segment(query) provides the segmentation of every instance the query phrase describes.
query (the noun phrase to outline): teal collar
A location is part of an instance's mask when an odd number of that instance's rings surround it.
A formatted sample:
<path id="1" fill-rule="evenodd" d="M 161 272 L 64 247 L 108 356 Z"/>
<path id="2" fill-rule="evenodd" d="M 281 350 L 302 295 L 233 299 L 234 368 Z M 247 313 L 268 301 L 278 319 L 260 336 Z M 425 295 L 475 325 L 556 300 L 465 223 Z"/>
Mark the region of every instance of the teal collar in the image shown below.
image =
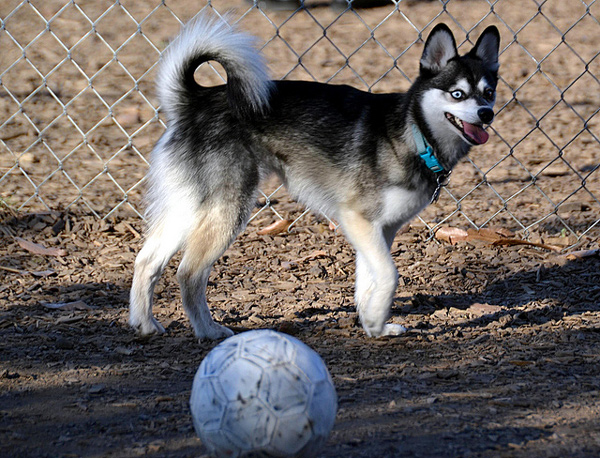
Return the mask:
<path id="1" fill-rule="evenodd" d="M 436 174 L 441 173 L 445 171 L 444 169 L 437 159 L 434 154 L 433 148 L 428 144 L 425 138 L 416 125 L 412 124 L 413 137 L 417 147 L 417 151 L 420 156 L 424 161 L 427 167 Z"/>

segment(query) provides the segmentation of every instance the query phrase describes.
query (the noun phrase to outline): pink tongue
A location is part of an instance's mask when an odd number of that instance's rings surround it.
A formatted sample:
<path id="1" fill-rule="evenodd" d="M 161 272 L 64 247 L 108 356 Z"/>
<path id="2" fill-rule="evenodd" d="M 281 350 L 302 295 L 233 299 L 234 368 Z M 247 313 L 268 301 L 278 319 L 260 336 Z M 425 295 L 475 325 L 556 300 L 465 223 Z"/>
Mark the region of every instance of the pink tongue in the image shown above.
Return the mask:
<path id="1" fill-rule="evenodd" d="M 476 144 L 482 144 L 486 143 L 489 138 L 489 134 L 484 130 L 480 127 L 463 121 L 463 130 L 466 135 Z"/>

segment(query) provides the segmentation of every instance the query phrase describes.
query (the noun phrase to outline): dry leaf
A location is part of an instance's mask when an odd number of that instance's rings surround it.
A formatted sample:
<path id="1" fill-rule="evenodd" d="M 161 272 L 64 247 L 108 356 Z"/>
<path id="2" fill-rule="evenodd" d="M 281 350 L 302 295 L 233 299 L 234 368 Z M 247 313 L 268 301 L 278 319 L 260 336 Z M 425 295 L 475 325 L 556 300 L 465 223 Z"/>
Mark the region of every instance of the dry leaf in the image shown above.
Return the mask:
<path id="1" fill-rule="evenodd" d="M 567 259 L 571 261 L 583 259 L 591 257 L 599 257 L 600 255 L 600 249 L 591 249 L 589 250 L 580 250 L 571 252 L 564 255 Z"/>
<path id="2" fill-rule="evenodd" d="M 45 277 L 53 275 L 56 273 L 54 270 L 48 269 L 49 270 L 38 271 L 34 271 L 30 272 L 33 276 L 38 277 Z"/>
<path id="3" fill-rule="evenodd" d="M 475 303 L 465 310 L 469 313 L 478 316 L 488 315 L 500 312 L 503 308 L 497 305 L 492 305 L 485 303 Z"/>
<path id="4" fill-rule="evenodd" d="M 439 240 L 448 242 L 453 245 L 460 241 L 467 240 L 469 236 L 468 232 L 462 229 L 446 226 L 441 226 L 435 233 L 435 238 Z"/>
<path id="5" fill-rule="evenodd" d="M 322 250 L 317 250 L 310 254 L 301 258 L 291 261 L 286 261 L 281 263 L 282 268 L 289 268 L 290 266 L 299 264 L 309 260 L 312 260 L 321 257 L 327 256 L 326 252 Z"/>
<path id="6" fill-rule="evenodd" d="M 44 307 L 55 310 L 71 311 L 80 310 L 91 310 L 93 309 L 83 301 L 79 300 L 71 302 L 47 303 L 41 303 Z"/>
<path id="7" fill-rule="evenodd" d="M 482 228 L 478 230 L 470 228 L 467 231 L 469 236 L 467 240 L 479 240 L 489 242 L 494 242 L 501 239 L 509 238 L 513 238 L 514 234 L 509 230 L 504 228 L 498 227 L 492 227 L 490 228 Z"/>
<path id="8" fill-rule="evenodd" d="M 262 229 L 257 232 L 258 235 L 276 235 L 287 231 L 292 222 L 288 220 L 282 219 L 284 220 L 279 220 Z"/>
<path id="9" fill-rule="evenodd" d="M 489 228 L 499 235 L 505 238 L 510 238 L 514 237 L 514 233 L 510 230 L 502 227 L 492 227 L 494 228 Z"/>
<path id="10" fill-rule="evenodd" d="M 45 256 L 67 256 L 67 251 L 63 249 L 57 248 L 48 248 L 43 246 L 43 245 L 28 241 L 19 237 L 14 238 L 22 248 L 34 254 Z"/>
<path id="11" fill-rule="evenodd" d="M 477 230 L 470 228 L 467 230 L 468 236 L 467 240 L 479 240 L 487 242 L 494 242 L 502 238 L 497 232 L 491 229 L 484 228 Z"/>
<path id="12" fill-rule="evenodd" d="M 553 251 L 558 251 L 562 250 L 562 247 L 540 243 L 530 242 L 525 240 L 515 239 L 501 239 L 492 243 L 493 246 L 511 246 L 520 245 L 531 246 L 545 249 Z"/>

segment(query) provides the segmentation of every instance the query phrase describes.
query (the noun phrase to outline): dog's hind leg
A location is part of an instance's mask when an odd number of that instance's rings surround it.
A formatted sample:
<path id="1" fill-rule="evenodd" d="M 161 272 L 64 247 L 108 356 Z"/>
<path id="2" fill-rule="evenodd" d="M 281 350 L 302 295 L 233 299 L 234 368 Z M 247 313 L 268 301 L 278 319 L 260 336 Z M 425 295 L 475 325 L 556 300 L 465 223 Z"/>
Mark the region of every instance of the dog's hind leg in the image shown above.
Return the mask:
<path id="1" fill-rule="evenodd" d="M 340 215 L 341 225 L 348 239 L 357 251 L 355 297 L 360 320 L 368 336 L 398 335 L 406 331 L 404 327 L 396 324 L 386 323 L 398 282 L 398 273 L 390 253 L 389 248 L 393 239 L 393 231 L 382 229 L 357 212 L 349 210 Z"/>
<path id="2" fill-rule="evenodd" d="M 165 328 L 152 316 L 153 295 L 155 287 L 167 264 L 172 257 L 182 246 L 186 231 L 185 226 L 179 218 L 165 218 L 159 223 L 154 225 L 150 230 L 146 240 L 136 259 L 133 280 L 130 295 L 130 305 L 129 324 L 143 335 L 158 333 L 163 333 Z"/>
<path id="3" fill-rule="evenodd" d="M 232 203 L 222 202 L 212 205 L 205 205 L 196 226 L 191 232 L 185 244 L 184 256 L 178 270 L 177 275 L 181 290 L 183 305 L 195 331 L 196 336 L 200 339 L 218 339 L 230 336 L 234 333 L 227 328 L 214 322 L 207 304 L 206 289 L 210 272 L 213 265 L 222 255 L 245 225 L 249 211 L 255 200 L 251 200 L 247 208 L 241 208 Z"/>

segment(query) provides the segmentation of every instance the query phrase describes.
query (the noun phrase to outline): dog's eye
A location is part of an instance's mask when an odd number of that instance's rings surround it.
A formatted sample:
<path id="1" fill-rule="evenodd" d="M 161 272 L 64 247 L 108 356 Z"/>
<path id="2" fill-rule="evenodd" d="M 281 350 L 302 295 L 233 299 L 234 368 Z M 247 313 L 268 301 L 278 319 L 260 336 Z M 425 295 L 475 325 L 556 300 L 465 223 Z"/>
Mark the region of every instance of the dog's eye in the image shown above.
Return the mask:
<path id="1" fill-rule="evenodd" d="M 459 89 L 452 91 L 451 94 L 452 97 L 457 100 L 461 100 L 465 98 L 465 93 L 461 90 L 457 90 Z"/>
<path id="2" fill-rule="evenodd" d="M 495 95 L 495 91 L 491 88 L 487 88 L 484 92 L 484 98 L 489 101 L 493 100 Z"/>

